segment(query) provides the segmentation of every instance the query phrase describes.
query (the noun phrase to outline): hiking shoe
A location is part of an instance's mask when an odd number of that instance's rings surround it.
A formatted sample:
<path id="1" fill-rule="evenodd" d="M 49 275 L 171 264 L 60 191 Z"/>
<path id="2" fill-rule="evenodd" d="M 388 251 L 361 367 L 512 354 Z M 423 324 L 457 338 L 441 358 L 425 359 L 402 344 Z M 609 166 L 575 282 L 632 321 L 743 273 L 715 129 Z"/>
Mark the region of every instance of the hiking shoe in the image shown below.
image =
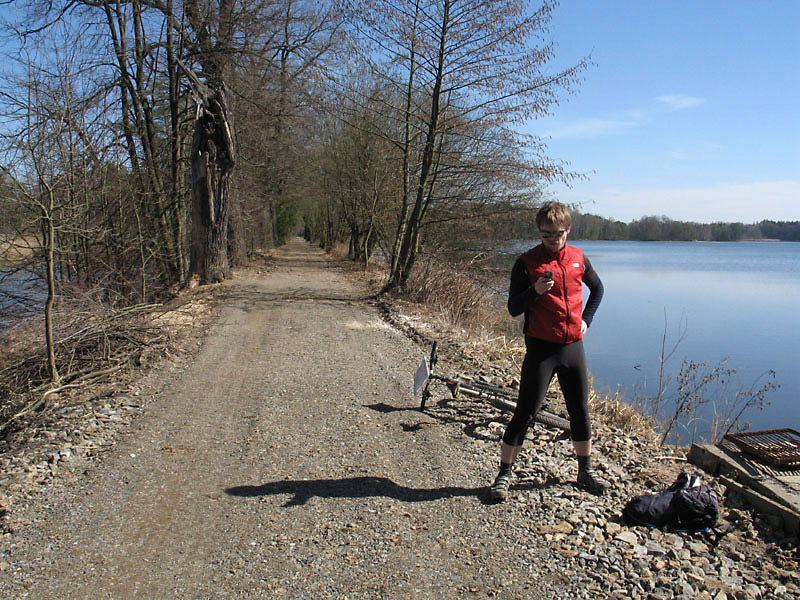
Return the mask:
<path id="1" fill-rule="evenodd" d="M 611 484 L 600 476 L 594 469 L 586 469 L 578 473 L 577 482 L 578 487 L 596 495 L 601 495 L 611 487 Z"/>
<path id="2" fill-rule="evenodd" d="M 504 501 L 508 496 L 509 488 L 514 475 L 511 472 L 499 473 L 494 482 L 491 486 L 489 492 L 489 499 L 496 502 Z"/>

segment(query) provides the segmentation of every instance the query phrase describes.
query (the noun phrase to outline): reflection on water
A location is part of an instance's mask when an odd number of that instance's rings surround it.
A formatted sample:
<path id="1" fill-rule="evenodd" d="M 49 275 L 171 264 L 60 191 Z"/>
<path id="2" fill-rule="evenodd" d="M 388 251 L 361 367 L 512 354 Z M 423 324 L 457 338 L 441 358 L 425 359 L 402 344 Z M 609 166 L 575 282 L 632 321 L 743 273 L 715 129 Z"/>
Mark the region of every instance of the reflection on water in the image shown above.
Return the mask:
<path id="1" fill-rule="evenodd" d="M 39 306 L 44 287 L 42 279 L 36 275 L 26 271 L 6 268 L 0 270 L 0 335 L 3 328 L 13 323 L 16 319 Z"/>

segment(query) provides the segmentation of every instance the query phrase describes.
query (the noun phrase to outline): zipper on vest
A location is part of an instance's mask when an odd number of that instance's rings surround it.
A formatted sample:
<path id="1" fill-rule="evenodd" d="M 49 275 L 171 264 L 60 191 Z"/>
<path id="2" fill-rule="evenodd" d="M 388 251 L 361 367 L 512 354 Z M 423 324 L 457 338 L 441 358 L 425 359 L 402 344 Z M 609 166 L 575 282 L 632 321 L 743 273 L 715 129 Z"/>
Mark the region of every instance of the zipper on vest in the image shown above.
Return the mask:
<path id="1" fill-rule="evenodd" d="M 566 311 L 565 333 L 564 338 L 565 345 L 569 339 L 570 313 L 570 307 L 568 299 L 567 288 L 567 280 L 566 271 L 559 258 L 558 263 L 559 267 L 562 273 L 563 289 L 563 294 Z"/>

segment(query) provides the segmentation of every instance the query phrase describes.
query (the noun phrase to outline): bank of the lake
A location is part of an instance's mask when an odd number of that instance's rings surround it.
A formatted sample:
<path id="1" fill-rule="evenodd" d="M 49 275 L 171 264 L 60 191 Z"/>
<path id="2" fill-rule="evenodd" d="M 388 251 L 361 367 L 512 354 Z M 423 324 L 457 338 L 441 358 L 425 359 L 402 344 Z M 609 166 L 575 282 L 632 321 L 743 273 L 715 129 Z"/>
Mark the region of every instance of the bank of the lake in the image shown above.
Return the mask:
<path id="1" fill-rule="evenodd" d="M 686 332 L 666 368 L 671 386 L 666 397 L 674 397 L 675 379 L 684 359 L 715 365 L 727 357 L 727 365 L 739 371 L 729 385 L 713 387 L 711 398 L 719 408 L 739 390 L 758 387 L 769 379 L 764 374 L 773 369 L 780 388 L 768 394 L 769 408 L 745 414 L 753 429 L 799 428 L 795 397 L 800 385 L 800 371 L 796 365 L 799 347 L 794 317 L 800 290 L 800 244 L 789 242 L 685 242 L 569 241 L 586 252 L 605 285 L 605 297 L 585 341 L 588 362 L 598 392 L 613 391 L 619 387 L 629 401 L 657 394 L 662 336 L 666 327 L 668 351 L 678 340 L 682 326 Z M 512 256 L 539 242 L 521 242 L 505 249 Z M 698 425 L 701 432 L 707 429 L 713 414 L 707 410 Z"/>

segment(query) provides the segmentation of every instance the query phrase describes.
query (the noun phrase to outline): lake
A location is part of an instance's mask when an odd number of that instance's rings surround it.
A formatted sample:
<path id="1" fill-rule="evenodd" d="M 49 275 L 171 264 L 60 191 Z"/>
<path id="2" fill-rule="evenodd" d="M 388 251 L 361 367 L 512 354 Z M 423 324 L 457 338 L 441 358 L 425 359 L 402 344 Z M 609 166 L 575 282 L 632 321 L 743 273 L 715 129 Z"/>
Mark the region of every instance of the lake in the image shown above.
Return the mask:
<path id="1" fill-rule="evenodd" d="M 31 273 L 10 268 L 0 267 L 0 339 L 2 339 L 2 328 L 13 322 L 30 309 L 32 304 L 31 300 L 41 295 L 43 284 L 41 278 Z"/>
<path id="2" fill-rule="evenodd" d="M 800 431 L 796 394 L 800 388 L 800 329 L 797 325 L 800 294 L 800 242 L 645 242 L 569 241 L 587 255 L 604 283 L 605 295 L 585 340 L 588 365 L 599 393 L 620 389 L 629 401 L 657 395 L 662 335 L 667 332 L 667 352 L 677 343 L 681 326 L 686 332 L 666 366 L 671 387 L 664 396 L 670 397 L 676 386 L 676 378 L 684 359 L 715 365 L 727 357 L 727 366 L 738 371 L 726 388 L 714 387 L 713 392 L 720 404 L 740 390 L 770 381 L 763 375 L 771 369 L 778 373 L 773 381 L 781 386 L 766 397 L 771 404 L 762 411 L 749 411 L 743 418 L 755 430 L 789 427 Z M 701 415 L 699 434 L 706 435 L 712 414 L 708 411 Z M 537 243 L 515 245 L 513 252 L 518 253 Z M 691 433 L 683 432 L 681 441 L 691 441 Z"/>

